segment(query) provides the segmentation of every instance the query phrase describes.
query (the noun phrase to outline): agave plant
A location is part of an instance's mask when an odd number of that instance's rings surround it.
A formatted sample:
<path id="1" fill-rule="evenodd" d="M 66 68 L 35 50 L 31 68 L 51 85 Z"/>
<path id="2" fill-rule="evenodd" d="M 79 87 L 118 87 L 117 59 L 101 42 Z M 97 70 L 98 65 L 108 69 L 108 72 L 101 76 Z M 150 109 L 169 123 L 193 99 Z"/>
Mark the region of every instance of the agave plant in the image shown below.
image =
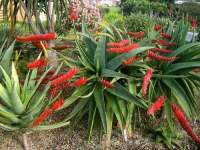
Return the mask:
<path id="1" fill-rule="evenodd" d="M 112 35 L 112 30 L 108 28 L 103 31 L 98 37 L 92 36 L 87 30 L 87 29 L 84 23 L 82 26 L 83 32 L 79 35 L 83 36 L 82 40 L 76 40 L 77 49 L 78 53 L 78 60 L 74 60 L 68 57 L 61 54 L 59 55 L 63 58 L 64 64 L 71 68 L 76 67 L 80 68 L 80 72 L 71 80 L 76 80 L 81 77 L 87 78 L 87 83 L 79 87 L 77 87 L 70 97 L 66 99 L 63 108 L 70 107 L 73 103 L 77 102 L 74 108 L 71 113 L 67 117 L 66 121 L 75 117 L 77 121 L 83 117 L 83 116 L 88 115 L 88 135 L 90 140 L 91 134 L 95 125 L 102 127 L 105 134 L 107 134 L 107 142 L 109 143 L 110 138 L 113 124 L 117 121 L 126 140 L 127 135 L 129 130 L 132 134 L 131 128 L 132 124 L 132 112 L 135 105 L 141 108 L 146 108 L 147 106 L 145 102 L 140 98 L 139 98 L 135 92 L 135 86 L 131 78 L 124 74 L 120 73 L 120 68 L 124 60 L 142 53 L 143 52 L 150 48 L 148 47 L 141 47 L 133 50 L 129 52 L 116 55 L 109 54 L 106 49 L 107 49 L 107 42 L 110 41 L 116 40 Z"/>

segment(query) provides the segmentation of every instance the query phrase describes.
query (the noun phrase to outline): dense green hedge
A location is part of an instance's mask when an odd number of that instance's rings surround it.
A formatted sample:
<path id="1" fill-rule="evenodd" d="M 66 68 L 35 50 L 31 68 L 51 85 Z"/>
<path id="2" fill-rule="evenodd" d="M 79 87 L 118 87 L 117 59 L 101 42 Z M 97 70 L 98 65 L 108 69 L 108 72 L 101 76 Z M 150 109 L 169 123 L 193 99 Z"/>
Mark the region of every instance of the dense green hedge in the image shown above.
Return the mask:
<path id="1" fill-rule="evenodd" d="M 134 13 L 126 17 L 125 21 L 124 25 L 125 24 L 129 32 L 130 31 L 134 32 L 143 31 L 152 24 L 152 25 L 155 24 L 160 24 L 161 26 L 165 26 L 169 21 L 169 19 L 167 18 L 158 18 L 148 15 L 149 14 L 135 13 L 134 15 Z"/>
<path id="2" fill-rule="evenodd" d="M 152 1 L 152 2 L 148 0 L 126 0 L 126 1 L 122 3 L 121 7 L 122 9 L 124 14 L 127 15 L 131 15 L 129 14 L 134 13 L 140 11 L 143 13 L 145 13 L 149 14 L 151 12 L 155 13 L 153 14 L 163 15 L 167 15 L 168 8 L 167 7 L 167 3 L 163 3 Z"/>

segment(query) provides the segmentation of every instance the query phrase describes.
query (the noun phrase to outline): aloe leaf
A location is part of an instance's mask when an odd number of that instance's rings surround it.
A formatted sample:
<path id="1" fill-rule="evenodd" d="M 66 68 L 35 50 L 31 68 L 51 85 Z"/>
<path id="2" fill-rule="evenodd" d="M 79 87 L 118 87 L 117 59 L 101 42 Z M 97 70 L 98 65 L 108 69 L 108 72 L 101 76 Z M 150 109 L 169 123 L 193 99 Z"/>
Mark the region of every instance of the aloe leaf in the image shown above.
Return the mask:
<path id="1" fill-rule="evenodd" d="M 105 106 L 105 102 L 104 98 L 103 89 L 100 84 L 97 84 L 95 87 L 94 94 L 94 98 L 99 112 L 102 123 L 104 130 L 105 131 L 107 131 L 106 123 L 106 119 Z"/>
<path id="2" fill-rule="evenodd" d="M 119 97 L 124 100 L 128 102 L 132 102 L 136 105 L 142 108 L 147 108 L 147 106 L 143 99 L 140 98 L 131 94 L 128 90 L 118 83 L 115 83 L 112 88 L 105 89 L 108 91 L 108 92 L 118 97 Z"/>
<path id="3" fill-rule="evenodd" d="M 127 53 L 124 53 L 117 56 L 109 61 L 107 65 L 108 69 L 110 69 L 114 70 L 118 68 L 122 63 L 123 61 L 129 59 L 131 57 L 136 56 L 136 55 L 146 51 L 150 49 L 151 48 L 153 47 L 140 47 L 142 48 L 135 49 Z"/>

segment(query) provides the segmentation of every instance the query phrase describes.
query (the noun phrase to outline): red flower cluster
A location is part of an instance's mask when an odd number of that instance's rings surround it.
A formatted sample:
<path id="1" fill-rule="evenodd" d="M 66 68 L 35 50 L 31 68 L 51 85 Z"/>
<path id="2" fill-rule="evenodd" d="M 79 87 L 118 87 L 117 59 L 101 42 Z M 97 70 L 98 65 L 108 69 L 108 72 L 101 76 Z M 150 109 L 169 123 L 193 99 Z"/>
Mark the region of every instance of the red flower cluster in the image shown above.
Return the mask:
<path id="1" fill-rule="evenodd" d="M 197 21 L 191 17 L 189 17 L 189 21 L 192 27 L 192 29 L 195 29 L 197 26 Z"/>
<path id="2" fill-rule="evenodd" d="M 76 74 L 79 72 L 79 69 L 75 68 L 70 69 L 67 73 L 66 73 L 62 75 L 55 79 L 51 82 L 52 86 L 57 86 L 70 79 Z"/>
<path id="3" fill-rule="evenodd" d="M 151 68 L 149 69 L 148 69 L 144 77 L 142 87 L 142 94 L 144 97 L 147 93 L 147 89 L 151 78 L 153 74 L 153 69 Z"/>
<path id="4" fill-rule="evenodd" d="M 161 32 L 160 31 L 160 35 L 165 38 L 170 40 L 172 38 L 171 35 Z"/>
<path id="5" fill-rule="evenodd" d="M 70 8 L 69 11 L 69 19 L 72 21 L 76 21 L 78 18 L 78 14 L 75 8 Z"/>
<path id="6" fill-rule="evenodd" d="M 171 106 L 175 116 L 179 122 L 182 127 L 193 140 L 198 144 L 200 144 L 200 139 L 193 131 L 183 112 L 180 107 L 179 107 L 175 104 L 171 104 Z"/>
<path id="7" fill-rule="evenodd" d="M 50 116 L 53 112 L 51 108 L 47 108 L 44 110 L 45 111 L 41 113 L 39 117 L 35 120 L 32 126 L 33 127 L 40 125 L 48 116 Z"/>
<path id="8" fill-rule="evenodd" d="M 171 43 L 161 39 L 155 41 L 160 45 L 165 46 L 171 47 L 169 46 L 175 46 L 176 44 L 175 43 Z"/>
<path id="9" fill-rule="evenodd" d="M 167 57 L 159 55 L 156 54 L 156 53 L 149 51 L 147 56 L 154 59 L 159 61 L 170 62 L 174 61 L 176 58 L 175 56 L 171 57 Z"/>
<path id="10" fill-rule="evenodd" d="M 110 48 L 106 50 L 109 52 L 122 53 L 129 52 L 140 47 L 140 45 L 135 43 L 136 44 L 131 44 L 127 46 L 116 48 Z"/>
<path id="11" fill-rule="evenodd" d="M 139 60 L 141 59 L 138 57 L 130 57 L 129 59 L 125 60 L 121 63 L 124 63 L 122 64 L 126 66 L 132 64 L 134 61 Z"/>
<path id="12" fill-rule="evenodd" d="M 171 53 L 173 51 L 168 49 L 167 49 L 153 48 L 152 49 L 148 49 L 151 51 L 163 53 Z"/>
<path id="13" fill-rule="evenodd" d="M 51 105 L 51 109 L 54 111 L 57 111 L 64 103 L 64 99 L 60 98 L 58 100 Z"/>
<path id="14" fill-rule="evenodd" d="M 153 115 L 158 111 L 160 110 L 164 103 L 164 98 L 165 97 L 162 96 L 158 97 L 156 101 L 148 108 L 147 113 L 149 115 Z"/>
<path id="15" fill-rule="evenodd" d="M 73 46 L 66 44 L 64 45 L 62 45 L 53 47 L 53 49 L 58 50 L 65 50 L 63 49 L 73 48 Z"/>
<path id="16" fill-rule="evenodd" d="M 155 31 L 159 31 L 161 28 L 161 26 L 159 25 L 155 25 L 154 28 Z"/>
<path id="17" fill-rule="evenodd" d="M 121 40 L 120 42 L 108 42 L 107 45 L 108 47 L 112 47 L 119 48 L 129 44 L 129 40 L 127 39 L 123 39 L 125 40 Z"/>
<path id="18" fill-rule="evenodd" d="M 43 47 L 44 46 L 45 49 L 48 49 L 49 47 L 48 43 L 44 42 L 42 42 L 42 44 L 39 42 L 32 42 L 32 43 L 35 47 L 39 49 L 43 49 Z M 41 45 L 43 44 L 43 46 Z"/>
<path id="19" fill-rule="evenodd" d="M 43 67 L 47 65 L 47 60 L 42 58 L 40 59 L 39 59 L 27 64 L 27 68 L 30 69 L 38 68 Z"/>
<path id="20" fill-rule="evenodd" d="M 144 37 L 145 33 L 146 32 L 139 31 L 141 32 L 134 32 L 136 33 L 132 32 L 128 32 L 127 34 L 136 39 L 139 39 Z"/>
<path id="21" fill-rule="evenodd" d="M 74 81 L 71 85 L 71 86 L 75 87 L 79 87 L 86 84 L 87 83 L 87 79 L 84 77 L 82 77 Z"/>
<path id="22" fill-rule="evenodd" d="M 60 98 L 55 102 L 51 105 L 51 106 L 46 108 L 44 111 L 45 112 L 42 112 L 38 118 L 33 122 L 32 127 L 32 128 L 38 126 L 39 125 L 48 117 L 55 111 L 56 111 L 64 104 L 64 100 L 61 98 Z"/>
<path id="23" fill-rule="evenodd" d="M 108 81 L 103 79 L 100 81 L 103 87 L 106 88 L 112 88 L 114 86 Z"/>
<path id="24" fill-rule="evenodd" d="M 21 42 L 34 42 L 45 41 L 52 40 L 56 38 L 56 36 L 55 32 L 51 32 L 53 33 L 41 34 L 40 34 L 25 36 L 18 36 L 16 37 L 16 41 Z"/>
<path id="25" fill-rule="evenodd" d="M 50 94 L 50 98 L 53 99 L 58 93 L 60 91 L 66 88 L 71 86 L 71 84 L 67 82 L 65 82 L 56 86 L 51 87 L 50 92 L 49 90 Z"/>

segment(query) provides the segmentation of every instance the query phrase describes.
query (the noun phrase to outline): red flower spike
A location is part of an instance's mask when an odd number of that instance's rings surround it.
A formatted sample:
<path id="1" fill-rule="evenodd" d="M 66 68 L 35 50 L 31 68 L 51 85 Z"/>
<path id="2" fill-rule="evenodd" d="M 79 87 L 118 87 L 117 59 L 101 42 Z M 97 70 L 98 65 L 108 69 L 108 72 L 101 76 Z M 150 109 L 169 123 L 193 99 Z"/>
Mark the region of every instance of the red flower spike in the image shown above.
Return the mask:
<path id="1" fill-rule="evenodd" d="M 127 34 L 136 39 L 139 39 L 144 37 L 145 33 L 146 32 L 139 31 L 141 32 L 134 32 L 136 33 L 132 32 L 128 32 Z"/>
<path id="2" fill-rule="evenodd" d="M 138 48 L 140 47 L 140 45 L 135 43 L 136 44 L 132 44 L 124 47 L 116 48 L 110 48 L 106 50 L 109 52 L 122 53 L 128 52 Z"/>
<path id="3" fill-rule="evenodd" d="M 123 39 L 125 40 L 121 40 L 120 42 L 108 42 L 107 45 L 109 47 L 119 48 L 124 46 L 128 44 L 129 44 L 129 40 L 127 39 Z"/>
<path id="4" fill-rule="evenodd" d="M 106 88 L 112 88 L 113 86 L 109 81 L 101 79 L 103 80 L 100 81 L 103 87 Z"/>
<path id="5" fill-rule="evenodd" d="M 42 58 L 40 59 L 39 59 L 27 64 L 27 68 L 30 69 L 38 68 L 43 67 L 45 67 L 47 64 L 47 60 Z"/>
<path id="6" fill-rule="evenodd" d="M 74 81 L 76 82 L 72 83 L 72 85 L 70 86 L 79 87 L 86 84 L 87 83 L 87 79 L 84 77 L 82 77 L 80 78 Z"/>
<path id="7" fill-rule="evenodd" d="M 182 127 L 193 140 L 198 144 L 200 144 L 200 139 L 193 131 L 188 121 L 185 116 L 183 111 L 182 111 L 180 107 L 175 104 L 171 104 L 171 107 L 173 111 L 175 116 L 179 122 Z"/>
<path id="8" fill-rule="evenodd" d="M 148 49 L 151 51 L 163 53 L 171 53 L 173 51 L 168 49 L 167 49 L 153 48 L 152 49 Z"/>
<path id="9" fill-rule="evenodd" d="M 57 111 L 64 103 L 64 99 L 60 98 L 58 100 L 51 105 L 51 109 L 54 111 Z"/>
<path id="10" fill-rule="evenodd" d="M 165 38 L 170 40 L 172 38 L 171 35 L 161 32 L 160 31 L 160 35 Z"/>
<path id="11" fill-rule="evenodd" d="M 76 21 L 78 18 L 78 14 L 76 10 L 77 9 L 71 8 L 70 7 L 69 14 L 69 19 L 72 21 Z"/>
<path id="12" fill-rule="evenodd" d="M 121 40 L 120 42 L 123 46 L 128 45 L 130 41 L 127 39 L 123 39 L 125 40 Z"/>
<path id="13" fill-rule="evenodd" d="M 44 111 L 44 112 L 41 113 L 39 117 L 35 120 L 32 126 L 33 127 L 35 127 L 39 125 L 49 116 L 53 113 L 52 109 L 48 108 L 47 107 Z"/>
<path id="14" fill-rule="evenodd" d="M 123 44 L 121 43 L 110 42 L 108 43 L 107 44 L 108 47 L 112 47 L 119 48 L 123 46 Z"/>
<path id="15" fill-rule="evenodd" d="M 134 61 L 139 60 L 141 59 L 138 57 L 132 57 L 128 59 L 123 61 L 124 62 L 122 62 L 124 66 L 126 66 L 132 64 Z"/>
<path id="16" fill-rule="evenodd" d="M 51 84 L 53 85 L 51 86 L 57 86 L 61 84 L 65 81 L 69 80 L 70 79 L 79 72 L 79 69 L 75 68 L 70 69 L 67 73 L 66 73 L 57 78 L 53 80 Z"/>
<path id="17" fill-rule="evenodd" d="M 155 41 L 160 45 L 165 46 L 175 46 L 176 44 L 175 43 L 171 43 L 161 39 Z"/>
<path id="18" fill-rule="evenodd" d="M 164 97 L 163 96 L 159 96 L 161 97 L 157 97 L 159 98 L 148 108 L 147 113 L 149 115 L 154 115 L 156 112 L 160 110 L 164 103 Z"/>
<path id="19" fill-rule="evenodd" d="M 155 25 L 154 28 L 155 31 L 159 31 L 161 28 L 161 26 L 159 25 Z"/>
<path id="20" fill-rule="evenodd" d="M 16 41 L 19 42 L 34 42 L 45 41 L 54 40 L 56 37 L 56 35 L 53 31 L 52 33 L 42 34 L 38 34 L 27 36 L 23 36 L 19 37 L 21 36 L 16 37 Z"/>
<path id="21" fill-rule="evenodd" d="M 149 69 L 148 69 L 144 77 L 142 87 L 142 94 L 144 97 L 147 93 L 147 89 L 150 81 L 153 74 L 153 69 L 151 68 Z"/>
<path id="22" fill-rule="evenodd" d="M 149 51 L 147 56 L 151 58 L 159 61 L 170 62 L 174 61 L 176 58 L 175 56 L 171 57 L 167 57 L 155 54 L 154 52 Z"/>

